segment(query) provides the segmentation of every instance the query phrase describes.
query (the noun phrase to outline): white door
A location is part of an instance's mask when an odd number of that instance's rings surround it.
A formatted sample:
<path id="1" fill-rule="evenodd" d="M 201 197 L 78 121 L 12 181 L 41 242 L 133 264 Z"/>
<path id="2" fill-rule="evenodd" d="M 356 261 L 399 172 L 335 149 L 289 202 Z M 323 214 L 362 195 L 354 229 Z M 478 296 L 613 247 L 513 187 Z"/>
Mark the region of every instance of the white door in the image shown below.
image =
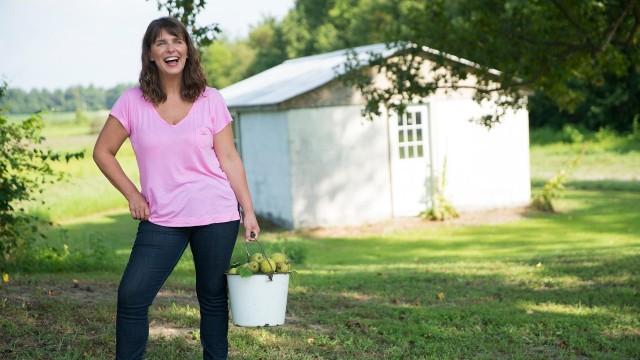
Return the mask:
<path id="1" fill-rule="evenodd" d="M 430 127 L 428 115 L 428 104 L 410 105 L 401 118 L 396 113 L 389 118 L 390 133 L 391 163 L 394 216 L 414 216 L 427 209 L 431 202 L 431 177 L 429 133 Z"/>

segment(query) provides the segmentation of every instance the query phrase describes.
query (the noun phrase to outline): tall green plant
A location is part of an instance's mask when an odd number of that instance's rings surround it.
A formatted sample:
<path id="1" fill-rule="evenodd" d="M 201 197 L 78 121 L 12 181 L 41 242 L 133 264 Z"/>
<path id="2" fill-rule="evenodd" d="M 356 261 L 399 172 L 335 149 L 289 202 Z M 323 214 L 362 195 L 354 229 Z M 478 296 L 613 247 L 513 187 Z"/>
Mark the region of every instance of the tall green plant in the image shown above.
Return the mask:
<path id="1" fill-rule="evenodd" d="M 9 122 L 4 114 L 4 110 L 0 108 L 0 267 L 14 260 L 17 252 L 25 247 L 38 236 L 46 238 L 40 230 L 40 226 L 47 226 L 52 224 L 26 212 L 22 207 L 16 208 L 21 202 L 35 200 L 35 193 L 43 193 L 43 186 L 47 183 L 54 183 L 64 178 L 63 173 L 54 171 L 51 165 L 55 161 L 78 159 L 84 157 L 84 151 L 72 153 L 61 153 L 41 149 L 42 142 L 46 139 L 41 135 L 43 124 L 40 112 L 35 113 L 25 120 L 16 122 Z M 6 93 L 7 85 L 5 81 L 0 87 L 0 100 Z"/>
<path id="2" fill-rule="evenodd" d="M 560 198 L 564 193 L 566 182 L 568 181 L 570 173 L 572 172 L 579 163 L 586 149 L 587 148 L 583 145 L 581 152 L 562 169 L 544 184 L 542 191 L 535 195 L 532 202 L 532 207 L 543 212 L 555 212 L 556 210 L 554 205 L 554 201 Z"/>
<path id="3" fill-rule="evenodd" d="M 439 180 L 440 180 L 437 184 L 435 193 L 432 202 L 431 207 L 427 210 L 419 214 L 422 217 L 434 221 L 442 221 L 453 218 L 459 217 L 459 214 L 453 205 L 449 202 L 445 196 L 446 178 L 447 158 L 445 157 Z"/>

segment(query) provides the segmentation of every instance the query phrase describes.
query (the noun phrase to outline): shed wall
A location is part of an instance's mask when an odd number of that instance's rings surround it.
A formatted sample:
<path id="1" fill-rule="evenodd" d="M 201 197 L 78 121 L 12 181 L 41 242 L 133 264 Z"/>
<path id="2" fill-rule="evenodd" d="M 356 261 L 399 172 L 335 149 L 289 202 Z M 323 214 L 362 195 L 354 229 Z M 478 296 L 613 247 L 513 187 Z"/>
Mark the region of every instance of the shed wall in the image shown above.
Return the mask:
<path id="1" fill-rule="evenodd" d="M 281 225 L 288 227 L 293 226 L 289 148 L 289 133 L 286 112 L 274 112 L 264 111 L 256 112 L 240 113 L 240 121 L 243 163 L 247 177 L 248 184 L 256 213 L 266 217 Z"/>
<path id="2" fill-rule="evenodd" d="M 528 114 L 526 110 L 508 113 L 501 123 L 490 129 L 469 120 L 489 112 L 489 108 L 481 106 L 469 99 L 440 97 L 432 99 L 431 106 L 433 123 L 434 159 L 434 171 L 438 180 L 443 168 L 444 159 L 447 158 L 445 195 L 460 210 L 486 209 L 528 205 L 531 193 L 530 187 Z"/>
<path id="3" fill-rule="evenodd" d="M 388 156 L 387 123 L 385 119 L 378 119 L 372 122 L 363 119 L 360 114 L 360 106 L 332 106 L 309 109 L 297 109 L 288 111 L 290 135 L 290 147 L 292 178 L 294 227 L 307 227 L 361 224 L 391 217 L 390 176 Z"/>

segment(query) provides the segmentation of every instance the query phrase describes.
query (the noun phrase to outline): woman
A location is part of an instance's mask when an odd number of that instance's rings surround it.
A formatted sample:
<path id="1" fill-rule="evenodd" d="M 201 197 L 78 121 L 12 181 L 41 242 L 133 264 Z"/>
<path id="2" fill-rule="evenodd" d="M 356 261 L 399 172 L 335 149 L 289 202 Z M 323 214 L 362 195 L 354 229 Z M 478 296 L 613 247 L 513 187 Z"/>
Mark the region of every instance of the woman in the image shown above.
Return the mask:
<path id="1" fill-rule="evenodd" d="M 116 332 L 116 359 L 142 359 L 148 338 L 148 309 L 189 243 L 196 269 L 196 290 L 200 308 L 200 334 L 204 359 L 226 359 L 228 351 L 228 303 L 224 271 L 228 268 L 239 228 L 241 206 L 246 241 L 255 241 L 260 231 L 253 208 L 243 166 L 234 145 L 230 115 L 222 97 L 216 89 L 207 86 L 197 52 L 183 24 L 168 16 L 150 22 L 143 39 L 142 50 L 142 68 L 139 79 L 139 86 L 128 89 L 117 99 L 94 147 L 93 159 L 106 177 L 128 200 L 131 217 L 140 220 L 129 260 L 118 286 Z M 140 176 L 141 192 L 126 176 L 115 157 L 118 150 L 128 136 L 136 155 Z"/>

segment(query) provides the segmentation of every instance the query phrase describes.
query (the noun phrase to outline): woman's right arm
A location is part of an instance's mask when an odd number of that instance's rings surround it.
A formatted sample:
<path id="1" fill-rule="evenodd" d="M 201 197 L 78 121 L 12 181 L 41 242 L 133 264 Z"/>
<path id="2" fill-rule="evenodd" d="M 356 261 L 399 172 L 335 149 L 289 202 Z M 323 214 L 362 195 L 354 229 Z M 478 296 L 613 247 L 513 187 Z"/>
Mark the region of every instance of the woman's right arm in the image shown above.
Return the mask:
<path id="1" fill-rule="evenodd" d="M 97 139 L 96 143 L 93 150 L 93 159 L 101 171 L 107 178 L 125 197 L 128 201 L 131 214 L 134 219 L 148 219 L 149 215 L 149 208 L 147 202 L 130 179 L 128 178 L 115 157 L 118 151 L 128 136 L 127 132 L 117 119 L 110 115 L 107 120 Z"/>

